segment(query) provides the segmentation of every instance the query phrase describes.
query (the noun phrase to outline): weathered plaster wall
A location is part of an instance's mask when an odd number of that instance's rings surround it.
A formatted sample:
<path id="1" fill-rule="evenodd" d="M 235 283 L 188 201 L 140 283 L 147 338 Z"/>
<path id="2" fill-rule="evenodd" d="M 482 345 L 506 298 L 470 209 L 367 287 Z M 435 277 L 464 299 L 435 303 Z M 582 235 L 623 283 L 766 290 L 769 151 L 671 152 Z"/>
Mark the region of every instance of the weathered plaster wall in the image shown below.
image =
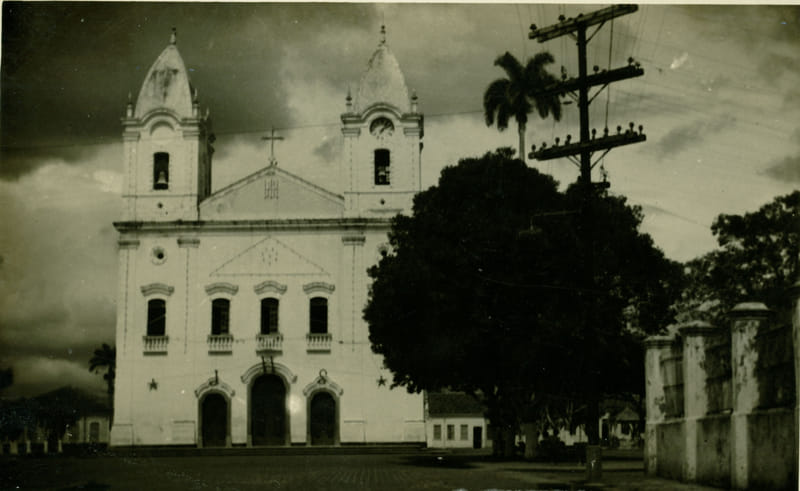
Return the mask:
<path id="1" fill-rule="evenodd" d="M 697 447 L 697 468 L 696 481 L 728 489 L 730 485 L 730 418 L 728 414 L 722 414 L 699 419 L 697 426 L 698 430 Z"/>
<path id="2" fill-rule="evenodd" d="M 797 471 L 793 448 L 796 443 L 798 433 L 796 428 L 793 432 L 794 425 L 794 417 L 791 408 L 780 408 L 755 412 L 748 417 L 749 456 L 748 454 L 749 472 L 748 479 L 749 489 L 797 489 Z"/>
<path id="3" fill-rule="evenodd" d="M 684 423 L 682 420 L 675 420 L 660 424 L 657 429 L 657 456 L 658 454 L 657 472 L 659 476 L 671 479 L 679 479 L 682 477 L 683 467 L 684 444 L 685 438 Z"/>

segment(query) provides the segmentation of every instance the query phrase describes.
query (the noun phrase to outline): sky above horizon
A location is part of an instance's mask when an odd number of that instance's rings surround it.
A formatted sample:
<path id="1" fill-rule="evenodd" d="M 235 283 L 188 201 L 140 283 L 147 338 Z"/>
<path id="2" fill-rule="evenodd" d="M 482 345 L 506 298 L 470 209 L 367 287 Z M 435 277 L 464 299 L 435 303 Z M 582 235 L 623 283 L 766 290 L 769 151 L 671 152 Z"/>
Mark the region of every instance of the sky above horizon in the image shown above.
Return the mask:
<path id="1" fill-rule="evenodd" d="M 178 45 L 203 108 L 210 108 L 216 137 L 212 186 L 216 190 L 266 166 L 269 155 L 262 138 L 274 127 L 285 139 L 275 146 L 280 167 L 338 193 L 336 178 L 341 145 L 340 119 L 349 87 L 355 94 L 360 77 L 378 43 L 381 23 L 386 25 L 388 42 L 425 114 L 423 186 L 435 185 L 442 167 L 504 146 L 517 147 L 515 126 L 502 133 L 484 124 L 482 94 L 488 83 L 505 75 L 492 61 L 506 50 L 523 60 L 544 49 L 556 57 L 551 72 L 577 74 L 577 48 L 567 36 L 543 43 L 528 40 L 529 25 L 545 26 L 606 6 L 570 4 L 304 4 L 3 2 L 0 114 L 0 368 L 14 366 L 15 383 L 2 396 L 32 395 L 66 384 L 102 391 L 103 378 L 87 371 L 92 350 L 104 342 L 113 343 L 116 304 L 117 234 L 111 223 L 121 215 L 121 123 L 129 93 L 135 99 L 147 70 L 167 45 L 172 26 L 178 29 Z M 637 12 L 604 24 L 588 46 L 589 67 L 618 68 L 632 56 L 645 70 L 644 76 L 615 83 L 593 99 L 590 121 L 595 128 L 643 124 L 647 142 L 614 149 L 602 161 L 613 191 L 644 210 L 643 228 L 668 257 L 685 262 L 716 247 L 710 228 L 716 215 L 749 212 L 800 185 L 800 6 L 690 6 L 641 4 Z M 579 134 L 577 107 L 572 103 L 559 123 L 531 117 L 527 134 L 528 145 Z M 564 187 L 578 177 L 576 166 L 564 159 L 528 164 L 554 176 Z"/>

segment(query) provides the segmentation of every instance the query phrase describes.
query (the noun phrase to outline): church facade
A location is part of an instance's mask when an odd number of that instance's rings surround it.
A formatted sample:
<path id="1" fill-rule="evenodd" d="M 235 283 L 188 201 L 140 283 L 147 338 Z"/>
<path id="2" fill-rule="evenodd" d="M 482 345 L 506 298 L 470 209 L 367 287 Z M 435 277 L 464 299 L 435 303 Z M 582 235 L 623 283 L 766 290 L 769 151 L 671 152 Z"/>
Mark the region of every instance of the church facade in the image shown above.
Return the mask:
<path id="1" fill-rule="evenodd" d="M 353 97 L 348 92 L 341 120 L 343 148 L 338 189 L 325 189 L 279 167 L 274 159 L 264 168 L 212 193 L 211 175 L 214 138 L 207 115 L 202 114 L 174 35 L 150 69 L 135 102 L 130 101 L 123 122 L 124 157 L 123 216 L 115 225 L 118 232 L 117 370 L 111 445 L 195 445 L 199 446 L 320 445 L 380 443 L 421 443 L 425 441 L 423 397 L 389 389 L 381 357 L 371 352 L 367 326 L 362 317 L 370 280 L 366 272 L 388 250 L 387 237 L 392 215 L 410 212 L 413 196 L 419 189 L 423 123 L 415 95 L 410 96 L 398 64 L 382 37 Z"/>

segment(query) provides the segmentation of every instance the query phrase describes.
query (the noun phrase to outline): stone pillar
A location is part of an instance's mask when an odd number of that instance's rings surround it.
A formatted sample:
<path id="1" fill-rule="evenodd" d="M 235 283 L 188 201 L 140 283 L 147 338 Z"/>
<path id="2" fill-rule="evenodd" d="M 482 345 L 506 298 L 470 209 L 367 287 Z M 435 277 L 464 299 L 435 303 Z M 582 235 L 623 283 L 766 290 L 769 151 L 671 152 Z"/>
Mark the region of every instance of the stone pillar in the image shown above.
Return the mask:
<path id="1" fill-rule="evenodd" d="M 646 474 L 653 476 L 657 474 L 657 426 L 664 421 L 665 417 L 664 404 L 665 404 L 664 383 L 661 372 L 660 363 L 662 356 L 669 351 L 673 343 L 673 338 L 666 336 L 650 336 L 645 341 L 645 394 L 646 416 L 644 457 Z"/>
<path id="2" fill-rule="evenodd" d="M 749 449 L 748 416 L 757 406 L 759 398 L 759 389 L 755 371 L 758 354 L 754 348 L 756 335 L 770 318 L 771 312 L 763 303 L 751 302 L 737 304 L 730 313 L 732 321 L 731 337 L 732 395 L 731 438 L 731 486 L 737 489 L 747 489 L 749 481 L 749 466 L 748 457 Z"/>
<path id="3" fill-rule="evenodd" d="M 708 396 L 705 386 L 706 378 L 705 357 L 706 337 L 715 332 L 715 328 L 705 321 L 692 321 L 681 326 L 679 332 L 683 341 L 684 412 L 685 446 L 683 469 L 683 479 L 687 481 L 695 481 L 697 477 L 697 463 L 698 451 L 697 428 L 698 420 L 706 415 L 708 407 Z"/>

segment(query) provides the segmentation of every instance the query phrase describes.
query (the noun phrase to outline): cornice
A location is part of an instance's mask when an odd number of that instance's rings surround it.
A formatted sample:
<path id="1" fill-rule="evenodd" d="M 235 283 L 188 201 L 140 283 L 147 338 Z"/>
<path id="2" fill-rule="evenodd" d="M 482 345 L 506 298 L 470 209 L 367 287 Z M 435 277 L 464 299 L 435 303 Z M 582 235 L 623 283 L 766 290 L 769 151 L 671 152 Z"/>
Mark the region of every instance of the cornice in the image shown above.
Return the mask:
<path id="1" fill-rule="evenodd" d="M 262 295 L 269 292 L 269 293 L 284 294 L 287 289 L 287 285 L 283 284 L 277 282 L 272 280 L 268 280 L 254 286 L 254 290 L 257 295 Z"/>
<path id="2" fill-rule="evenodd" d="M 160 233 L 164 232 L 179 233 L 262 231 L 307 230 L 328 230 L 335 231 L 388 229 L 391 224 L 391 217 L 360 217 L 356 218 L 287 219 L 241 220 L 185 221 L 181 220 L 169 221 L 123 221 L 113 222 L 114 226 L 119 232 Z"/>

